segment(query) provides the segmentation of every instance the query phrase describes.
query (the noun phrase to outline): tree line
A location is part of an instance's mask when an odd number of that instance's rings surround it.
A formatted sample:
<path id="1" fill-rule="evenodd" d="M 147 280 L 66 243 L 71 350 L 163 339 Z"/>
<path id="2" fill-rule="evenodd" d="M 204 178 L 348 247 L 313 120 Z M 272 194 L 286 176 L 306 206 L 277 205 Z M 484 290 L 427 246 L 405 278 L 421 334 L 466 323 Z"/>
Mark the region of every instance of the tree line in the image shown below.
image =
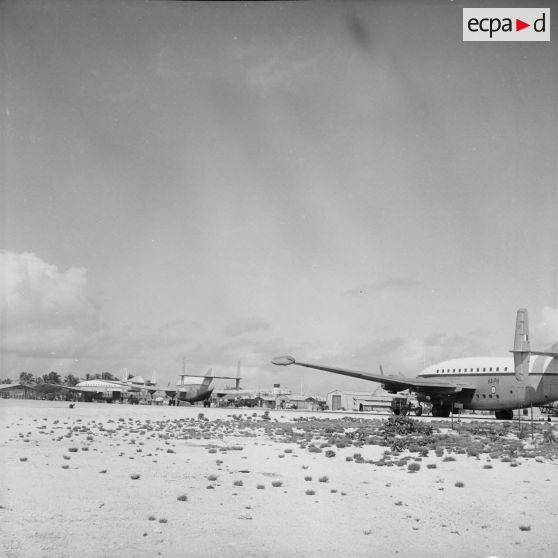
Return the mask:
<path id="1" fill-rule="evenodd" d="M 26 385 L 37 385 L 42 383 L 63 385 L 71 387 L 77 385 L 80 381 L 98 379 L 117 381 L 119 379 L 109 372 L 97 373 L 94 374 L 86 373 L 84 378 L 81 378 L 70 373 L 63 378 L 58 372 L 52 371 L 47 374 L 39 375 L 36 376 L 28 372 L 20 372 L 18 380 L 15 381 L 10 378 L 0 379 L 0 384 L 7 384 L 20 383 Z"/>

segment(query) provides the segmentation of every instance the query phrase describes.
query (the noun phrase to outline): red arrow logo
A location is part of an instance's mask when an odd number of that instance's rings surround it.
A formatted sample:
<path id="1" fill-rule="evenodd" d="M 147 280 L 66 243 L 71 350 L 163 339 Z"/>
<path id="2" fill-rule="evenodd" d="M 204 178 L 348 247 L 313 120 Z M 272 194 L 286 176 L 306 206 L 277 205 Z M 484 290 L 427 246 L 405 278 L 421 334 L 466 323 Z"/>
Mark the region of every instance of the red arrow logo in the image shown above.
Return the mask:
<path id="1" fill-rule="evenodd" d="M 516 18 L 516 31 L 519 31 L 524 29 L 531 26 L 530 25 L 530 24 L 525 22 L 521 20 Z"/>

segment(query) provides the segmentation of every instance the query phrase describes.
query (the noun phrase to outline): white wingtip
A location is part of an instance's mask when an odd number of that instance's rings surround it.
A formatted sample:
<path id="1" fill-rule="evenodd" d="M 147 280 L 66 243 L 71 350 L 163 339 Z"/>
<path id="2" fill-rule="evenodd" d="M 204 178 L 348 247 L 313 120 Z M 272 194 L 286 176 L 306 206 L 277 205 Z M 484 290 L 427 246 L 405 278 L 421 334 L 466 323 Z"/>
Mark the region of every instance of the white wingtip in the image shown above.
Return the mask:
<path id="1" fill-rule="evenodd" d="M 281 356 L 273 358 L 271 362 L 275 365 L 282 366 L 287 366 L 295 363 L 296 362 L 293 356 L 286 355 L 285 356 Z"/>

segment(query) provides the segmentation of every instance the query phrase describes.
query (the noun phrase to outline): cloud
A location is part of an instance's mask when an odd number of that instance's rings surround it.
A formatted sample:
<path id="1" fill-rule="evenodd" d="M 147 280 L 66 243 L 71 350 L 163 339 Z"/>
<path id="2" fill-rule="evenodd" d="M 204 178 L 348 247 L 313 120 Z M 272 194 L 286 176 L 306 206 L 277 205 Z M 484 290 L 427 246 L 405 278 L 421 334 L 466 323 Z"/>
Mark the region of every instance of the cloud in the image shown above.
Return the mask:
<path id="1" fill-rule="evenodd" d="M 546 306 L 542 309 L 540 318 L 537 323 L 536 328 L 536 332 L 537 338 L 535 338 L 531 335 L 533 346 L 538 348 L 542 344 L 555 344 L 558 340 L 558 308 L 549 306 Z"/>
<path id="2" fill-rule="evenodd" d="M 87 295 L 87 273 L 85 268 L 72 267 L 64 271 L 59 271 L 55 265 L 48 264 L 33 253 L 17 253 L 2 250 L 0 254 L 0 310 L 3 333 L 0 342 L 1 352 L 17 354 L 23 356 L 49 356 L 73 353 L 80 344 L 83 336 L 102 328 L 102 321 L 97 307 Z"/>
<path id="3" fill-rule="evenodd" d="M 389 293 L 406 291 L 418 287 L 420 282 L 412 279 L 402 278 L 391 278 L 384 281 L 360 285 L 346 291 L 346 294 L 353 296 L 359 296 L 377 294 L 384 292 L 389 292 Z"/>
<path id="4" fill-rule="evenodd" d="M 262 320 L 253 318 L 247 318 L 233 321 L 225 327 L 222 331 L 223 334 L 230 337 L 235 337 L 247 333 L 259 332 L 270 328 L 270 324 Z"/>

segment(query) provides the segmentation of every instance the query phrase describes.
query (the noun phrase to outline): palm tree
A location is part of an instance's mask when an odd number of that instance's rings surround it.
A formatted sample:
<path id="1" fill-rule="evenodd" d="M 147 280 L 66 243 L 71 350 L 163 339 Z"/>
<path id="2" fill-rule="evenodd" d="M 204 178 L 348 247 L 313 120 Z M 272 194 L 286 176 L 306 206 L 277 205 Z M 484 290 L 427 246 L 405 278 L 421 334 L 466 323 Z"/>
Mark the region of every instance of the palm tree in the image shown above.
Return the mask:
<path id="1" fill-rule="evenodd" d="M 63 383 L 67 386 L 73 387 L 79 383 L 80 379 L 72 374 L 71 373 L 67 375 L 66 375 Z"/>
<path id="2" fill-rule="evenodd" d="M 19 382 L 26 385 L 30 384 L 34 382 L 34 378 L 33 374 L 26 372 L 21 372 L 19 376 Z"/>

